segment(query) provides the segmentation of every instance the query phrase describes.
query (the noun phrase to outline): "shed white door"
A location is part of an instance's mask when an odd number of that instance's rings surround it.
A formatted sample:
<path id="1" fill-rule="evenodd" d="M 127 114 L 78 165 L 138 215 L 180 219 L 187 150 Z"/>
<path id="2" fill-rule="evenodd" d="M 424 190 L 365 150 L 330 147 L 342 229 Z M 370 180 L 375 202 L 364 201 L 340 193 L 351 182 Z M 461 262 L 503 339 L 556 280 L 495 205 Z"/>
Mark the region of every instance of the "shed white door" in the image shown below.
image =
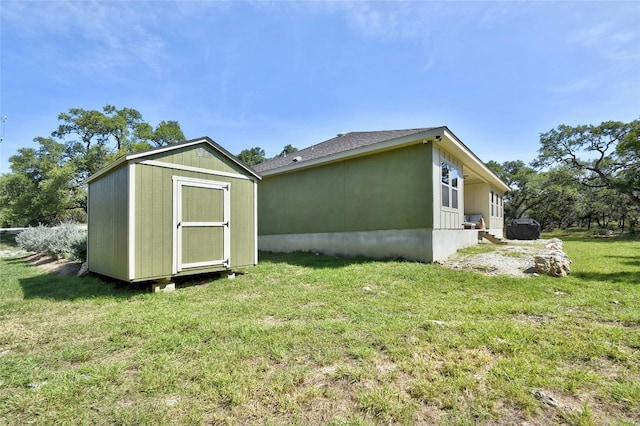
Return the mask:
<path id="1" fill-rule="evenodd" d="M 222 266 L 229 267 L 230 261 L 230 184 L 228 183 L 173 176 L 173 274 L 189 268 L 198 268 L 210 266 Z"/>

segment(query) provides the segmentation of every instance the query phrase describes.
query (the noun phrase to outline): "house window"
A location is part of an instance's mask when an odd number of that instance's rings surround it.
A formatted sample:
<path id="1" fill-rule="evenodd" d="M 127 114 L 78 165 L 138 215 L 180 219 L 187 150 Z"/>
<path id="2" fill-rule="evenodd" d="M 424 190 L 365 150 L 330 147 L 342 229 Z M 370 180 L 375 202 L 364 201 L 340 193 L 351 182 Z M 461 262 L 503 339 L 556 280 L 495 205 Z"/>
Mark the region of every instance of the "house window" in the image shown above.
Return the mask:
<path id="1" fill-rule="evenodd" d="M 458 202 L 459 176 L 457 168 L 449 163 L 442 161 L 441 164 L 441 180 L 442 206 L 457 209 L 459 205 Z"/>
<path id="2" fill-rule="evenodd" d="M 493 191 L 491 191 L 491 216 L 495 216 L 495 209 L 496 205 L 494 200 L 495 200 Z"/>
<path id="3" fill-rule="evenodd" d="M 498 217 L 503 217 L 503 201 L 502 197 L 493 191 L 491 191 L 491 216 Z"/>

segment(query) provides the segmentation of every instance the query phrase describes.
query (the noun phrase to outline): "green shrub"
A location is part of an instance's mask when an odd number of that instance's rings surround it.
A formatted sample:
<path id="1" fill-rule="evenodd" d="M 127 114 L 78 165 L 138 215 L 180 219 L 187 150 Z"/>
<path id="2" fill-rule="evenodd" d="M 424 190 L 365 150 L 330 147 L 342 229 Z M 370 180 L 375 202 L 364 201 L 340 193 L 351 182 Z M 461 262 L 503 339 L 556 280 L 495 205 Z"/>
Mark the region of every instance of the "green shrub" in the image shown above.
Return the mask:
<path id="1" fill-rule="evenodd" d="M 66 258 L 72 260 L 86 261 L 87 231 L 76 224 L 72 223 L 64 223 L 54 227 L 50 227 L 42 225 L 28 228 L 20 233 L 16 238 L 16 243 L 25 250 L 32 252 L 45 253 L 56 258 Z"/>

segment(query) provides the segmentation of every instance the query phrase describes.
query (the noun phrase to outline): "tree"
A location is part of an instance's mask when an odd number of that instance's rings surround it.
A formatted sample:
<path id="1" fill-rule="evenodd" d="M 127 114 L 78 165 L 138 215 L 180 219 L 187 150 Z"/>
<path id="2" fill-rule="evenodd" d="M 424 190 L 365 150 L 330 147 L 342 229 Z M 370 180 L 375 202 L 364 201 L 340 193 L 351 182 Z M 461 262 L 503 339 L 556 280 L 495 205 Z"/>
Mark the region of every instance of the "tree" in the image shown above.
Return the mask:
<path id="1" fill-rule="evenodd" d="M 9 158 L 11 174 L 4 175 L 0 185 L 0 203 L 3 207 L 3 220 L 8 224 L 17 226 L 34 225 L 41 223 L 51 223 L 78 217 L 86 206 L 86 195 L 75 183 L 73 179 L 76 171 L 69 157 L 69 152 L 65 149 L 65 145 L 50 138 L 36 138 L 35 141 L 40 144 L 39 149 L 27 148 L 20 149 L 17 154 Z"/>
<path id="2" fill-rule="evenodd" d="M 287 155 L 298 151 L 298 148 L 295 147 L 290 144 L 289 144 L 285 146 L 279 155 L 281 157 L 286 157 Z"/>
<path id="3" fill-rule="evenodd" d="M 244 162 L 246 165 L 251 166 L 258 164 L 266 160 L 266 154 L 263 148 L 258 147 L 254 147 L 250 149 L 245 149 L 240 152 L 237 157 L 240 161 Z"/>
<path id="4" fill-rule="evenodd" d="M 535 207 L 543 201 L 539 198 L 541 178 L 537 171 L 520 160 L 515 161 L 508 161 L 501 164 L 490 160 L 486 165 L 503 180 L 512 189 L 504 195 L 504 215 L 507 222 L 527 216 L 531 209 Z"/>
<path id="5" fill-rule="evenodd" d="M 86 213 L 86 193 L 84 182 L 88 177 L 123 154 L 180 142 L 185 139 L 177 121 L 163 121 L 155 128 L 142 120 L 142 116 L 138 111 L 128 108 L 119 109 L 107 104 L 102 111 L 73 108 L 57 117 L 61 123 L 49 138 L 37 137 L 33 140 L 40 147 L 19 149 L 17 154 L 9 158 L 11 173 L 2 176 L 0 180 L 0 215 L 5 225 L 21 226 L 25 225 L 50 224 L 64 220 L 82 218 Z"/>
<path id="6" fill-rule="evenodd" d="M 184 141 L 185 137 L 177 121 L 161 121 L 155 129 L 151 138 L 151 140 L 157 147 L 175 144 Z"/>
<path id="7" fill-rule="evenodd" d="M 558 227 L 565 229 L 575 224 L 578 220 L 579 213 L 577 209 L 580 191 L 583 188 L 570 178 L 575 173 L 567 167 L 558 167 L 540 174 L 536 182 L 534 190 L 537 194 L 532 204 L 528 210 L 528 215 L 538 221 L 543 229 L 552 229 Z"/>
<path id="8" fill-rule="evenodd" d="M 128 152 L 151 148 L 153 146 L 161 146 L 173 144 L 184 141 L 185 137 L 177 121 L 161 121 L 155 129 L 149 124 L 143 121 L 141 113 L 134 109 L 128 108 L 119 109 L 111 105 L 105 105 L 102 112 L 95 110 L 86 110 L 78 108 L 72 108 L 66 113 L 59 114 L 58 119 L 62 122 L 52 134 L 53 137 L 64 140 L 71 138 L 78 135 L 88 151 L 92 145 L 108 146 L 111 141 L 115 145 L 115 152 Z"/>
<path id="9" fill-rule="evenodd" d="M 591 125 L 583 125 L 574 127 L 563 125 L 540 135 L 541 146 L 536 164 L 541 167 L 562 164 L 576 172 L 577 181 L 585 186 L 595 188 L 608 188 L 623 194 L 636 206 L 640 206 L 640 120 L 636 120 L 629 123 L 613 121 L 604 122 L 597 126 Z"/>

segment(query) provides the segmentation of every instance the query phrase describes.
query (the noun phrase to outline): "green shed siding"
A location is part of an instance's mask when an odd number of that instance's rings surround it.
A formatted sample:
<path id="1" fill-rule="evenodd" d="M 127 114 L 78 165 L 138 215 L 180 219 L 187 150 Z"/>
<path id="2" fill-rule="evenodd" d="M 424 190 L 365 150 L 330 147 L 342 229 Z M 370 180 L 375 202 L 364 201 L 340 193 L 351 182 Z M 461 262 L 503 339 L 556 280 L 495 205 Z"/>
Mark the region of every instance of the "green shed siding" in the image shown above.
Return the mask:
<path id="1" fill-rule="evenodd" d="M 90 183 L 90 196 L 88 202 L 89 215 L 88 238 L 88 264 L 92 271 L 124 280 L 128 280 L 128 260 L 127 256 L 128 232 L 128 171 L 127 167 L 120 167 L 101 179 Z"/>
<path id="2" fill-rule="evenodd" d="M 135 253 L 136 279 L 149 279 L 172 275 L 173 255 L 173 218 L 172 177 L 176 176 L 230 183 L 231 203 L 231 262 L 230 267 L 248 266 L 255 263 L 254 248 L 256 243 L 255 239 L 254 184 L 251 180 L 195 172 L 191 172 L 137 163 L 135 188 L 136 196 Z M 198 258 L 197 248 L 191 248 L 186 254 Z M 195 268 L 177 275 L 189 274 L 200 270 Z M 211 266 L 200 269 L 211 270 Z"/>
<path id="3" fill-rule="evenodd" d="M 172 169 L 137 164 L 135 174 L 135 235 L 134 240 L 135 254 L 135 278 L 145 278 L 169 276 L 172 274 L 172 256 L 173 240 L 172 217 L 173 210 L 172 203 Z"/>
<path id="4" fill-rule="evenodd" d="M 291 173 L 265 177 L 260 185 L 259 202 L 259 231 L 261 235 L 339 232 L 431 228 L 433 223 L 432 152 L 430 144 L 418 144 L 398 149 L 301 170 Z"/>
<path id="5" fill-rule="evenodd" d="M 195 145 L 178 149 L 165 153 L 159 153 L 145 158 L 145 160 L 158 161 L 169 163 L 181 166 L 193 167 L 207 170 L 246 175 L 246 171 L 240 166 L 231 160 L 218 154 L 211 147 Z"/>
<path id="6" fill-rule="evenodd" d="M 238 179 L 228 179 L 231 183 L 231 266 L 236 267 L 252 265 L 256 262 L 257 239 L 255 198 L 254 193 L 257 189 L 257 184 L 253 181 Z"/>

